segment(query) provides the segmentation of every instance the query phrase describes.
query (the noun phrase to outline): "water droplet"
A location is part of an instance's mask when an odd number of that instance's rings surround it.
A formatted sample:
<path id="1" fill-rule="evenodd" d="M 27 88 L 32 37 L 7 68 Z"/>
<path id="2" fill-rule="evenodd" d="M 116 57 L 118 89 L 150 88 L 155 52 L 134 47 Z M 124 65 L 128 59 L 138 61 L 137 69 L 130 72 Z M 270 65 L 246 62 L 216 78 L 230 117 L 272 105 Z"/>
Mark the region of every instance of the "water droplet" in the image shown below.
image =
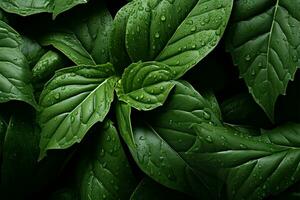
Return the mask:
<path id="1" fill-rule="evenodd" d="M 256 73 L 254 68 L 251 72 L 251 75 L 254 76 L 255 76 Z"/>
<path id="2" fill-rule="evenodd" d="M 251 59 L 251 56 L 249 54 L 245 56 L 245 60 L 248 61 L 252 60 Z"/>
<path id="3" fill-rule="evenodd" d="M 193 26 L 191 29 L 191 32 L 195 32 L 197 28 L 195 27 L 197 26 Z"/>
<path id="4" fill-rule="evenodd" d="M 162 87 L 161 85 L 160 90 L 163 91 L 164 89 L 163 85 Z"/>
<path id="5" fill-rule="evenodd" d="M 73 123 L 75 119 L 75 117 L 73 115 L 70 117 L 71 123 Z"/>
<path id="6" fill-rule="evenodd" d="M 258 64 L 258 67 L 262 67 L 263 65 L 260 61 Z"/>
<path id="7" fill-rule="evenodd" d="M 137 96 L 134 98 L 137 100 L 139 100 L 139 97 Z"/>
<path id="8" fill-rule="evenodd" d="M 106 140 L 109 141 L 111 140 L 111 137 L 109 136 L 107 136 Z"/>
<path id="9" fill-rule="evenodd" d="M 166 21 L 166 18 L 163 14 L 161 17 L 161 21 L 164 21 L 162 22 Z"/>
<path id="10" fill-rule="evenodd" d="M 193 25 L 193 21 L 192 20 L 188 20 L 187 23 L 189 25 Z"/>
<path id="11" fill-rule="evenodd" d="M 212 136 L 208 136 L 205 138 L 207 142 L 212 143 L 213 141 L 211 137 Z"/>
<path id="12" fill-rule="evenodd" d="M 212 117 L 211 116 L 209 113 L 205 112 L 203 112 L 203 115 L 204 119 L 208 120 Z"/>
<path id="13" fill-rule="evenodd" d="M 160 37 L 160 35 L 157 31 L 155 34 L 155 38 L 159 39 L 158 38 Z"/>
<path id="14" fill-rule="evenodd" d="M 144 136 L 140 136 L 139 139 L 140 140 L 145 140 L 145 137 Z"/>
<path id="15" fill-rule="evenodd" d="M 59 100 L 60 98 L 60 93 L 56 93 L 54 97 L 55 97 L 56 100 Z"/>
<path id="16" fill-rule="evenodd" d="M 210 17 L 208 15 L 204 20 L 205 23 L 208 23 L 210 21 Z"/>

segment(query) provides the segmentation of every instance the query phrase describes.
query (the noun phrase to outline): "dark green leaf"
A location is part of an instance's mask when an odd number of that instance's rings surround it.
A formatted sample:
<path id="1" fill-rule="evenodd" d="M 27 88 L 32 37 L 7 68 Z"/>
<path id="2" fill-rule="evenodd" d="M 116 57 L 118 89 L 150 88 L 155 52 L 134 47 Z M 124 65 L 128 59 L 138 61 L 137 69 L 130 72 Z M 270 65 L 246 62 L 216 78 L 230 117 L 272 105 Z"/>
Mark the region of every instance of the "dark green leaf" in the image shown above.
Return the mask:
<path id="1" fill-rule="evenodd" d="M 228 49 L 232 54 L 235 65 L 239 65 L 240 75 L 245 81 L 256 102 L 262 107 L 270 119 L 274 121 L 274 108 L 277 98 L 281 94 L 285 94 L 288 82 L 293 79 L 297 68 L 300 64 L 300 53 L 299 49 L 300 39 L 300 16 L 298 11 L 300 8 L 300 0 L 276 0 L 272 1 L 264 0 L 259 0 L 247 1 L 239 0 L 235 2 L 233 21 L 228 34 Z"/>
<path id="2" fill-rule="evenodd" d="M 267 125 L 270 124 L 269 120 L 267 116 L 261 108 L 255 102 L 250 94 L 246 93 L 242 93 L 224 101 L 221 106 L 224 121 L 230 123 L 246 125 L 252 125 L 258 127 L 262 127 Z"/>
<path id="3" fill-rule="evenodd" d="M 208 177 L 196 168 L 189 166 L 194 161 L 182 159 L 182 155 L 192 147 L 196 139 L 196 135 L 191 128 L 193 123 L 212 122 L 210 123 L 221 124 L 214 113 L 214 109 L 210 107 L 211 105 L 187 83 L 178 83 L 173 94 L 161 110 L 153 113 L 150 116 L 153 126 L 143 123 L 138 125 L 134 125 L 132 131 L 130 124 L 130 110 L 128 106 L 120 106 L 117 112 L 117 116 L 120 132 L 128 146 L 135 160 L 140 168 L 148 175 L 160 183 L 170 188 L 198 197 L 202 196 L 208 199 L 213 199 L 218 196 L 220 187 L 214 180 Z"/>
<path id="4" fill-rule="evenodd" d="M 3 145 L 3 150 L 1 172 L 1 185 L 0 189 L 1 199 L 20 199 L 24 198 L 26 194 L 28 194 L 33 190 L 32 177 L 35 171 L 36 162 L 38 157 L 39 149 L 38 143 L 39 139 L 39 132 L 35 129 L 34 120 L 34 115 L 32 110 L 27 109 L 23 110 L 16 111 L 11 118 L 7 128 Z M 22 114 L 26 112 L 26 115 Z"/>
<path id="5" fill-rule="evenodd" d="M 44 12 L 53 13 L 53 18 L 54 18 L 59 14 L 70 9 L 75 6 L 79 4 L 87 3 L 88 0 L 72 0 L 68 1 L 56 0 L 2 0 L 0 3 L 0 8 L 1 8 L 7 12 L 14 13 L 22 16 L 26 16 L 30 15 Z"/>
<path id="6" fill-rule="evenodd" d="M 30 83 L 31 75 L 27 60 L 20 50 L 22 40 L 19 34 L 5 23 L 0 20 L 0 103 L 7 102 L 13 100 L 18 100 L 26 102 L 33 106 L 36 106 L 36 103 L 34 99 L 32 87 Z"/>
<path id="7" fill-rule="evenodd" d="M 33 68 L 32 71 L 33 78 L 35 82 L 40 81 L 44 79 L 50 77 L 48 76 L 53 75 L 56 70 L 63 68 L 66 62 L 66 60 L 63 55 L 51 50 L 50 50 L 47 52 L 41 57 Z"/>
<path id="8" fill-rule="evenodd" d="M 54 25 L 57 30 L 50 32 L 43 36 L 40 40 L 43 45 L 52 45 L 56 48 L 62 52 L 71 60 L 76 64 L 79 65 L 83 64 L 88 65 L 103 64 L 109 62 L 109 45 L 112 22 L 112 17 L 107 9 L 103 3 L 95 3 L 88 6 L 79 9 L 75 9 L 72 13 L 59 21 Z M 83 17 L 82 13 L 86 13 Z"/>
<path id="9" fill-rule="evenodd" d="M 90 67 L 91 66 L 83 66 L 68 68 L 57 71 L 54 77 L 46 84 L 45 88 L 40 97 L 40 105 L 42 108 L 40 112 L 38 120 L 42 130 L 41 135 L 40 147 L 41 149 L 40 158 L 45 157 L 45 152 L 49 149 L 62 149 L 67 148 L 77 142 L 80 142 L 91 126 L 104 119 L 110 108 L 111 102 L 113 101 L 114 89 L 117 78 L 113 76 L 114 73 L 112 65 L 108 64 Z"/>
<path id="10" fill-rule="evenodd" d="M 154 200 L 152 199 L 161 200 L 170 199 L 179 200 L 183 200 L 190 199 L 190 197 L 186 196 L 183 194 L 173 190 L 167 188 L 157 183 L 149 178 L 144 178 L 139 184 L 136 188 L 132 195 L 131 194 L 130 200 Z"/>
<path id="11" fill-rule="evenodd" d="M 125 154 L 122 148 L 117 131 L 111 122 L 106 122 L 104 127 L 97 134 L 93 135 L 91 142 L 93 142 L 87 146 L 87 151 L 82 155 L 80 164 L 77 172 L 78 180 L 79 192 L 82 200 L 88 199 L 99 200 L 105 199 L 109 200 L 122 199 L 127 200 L 134 189 L 136 181 L 132 173 Z"/>
<path id="12" fill-rule="evenodd" d="M 20 47 L 21 51 L 24 55 L 26 58 L 28 62 L 30 67 L 32 68 L 42 56 L 42 55 L 46 53 L 46 52 L 36 41 L 24 36 L 22 36 L 22 42 Z"/>
<path id="13" fill-rule="evenodd" d="M 198 135 L 194 147 L 184 154 L 184 158 L 193 160 L 192 166 L 202 168 L 209 173 L 217 174 L 226 181 L 227 189 L 227 194 L 229 199 L 261 199 L 272 194 L 276 194 L 284 190 L 300 179 L 300 171 L 299 164 L 300 158 L 299 141 L 300 128 L 300 124 L 287 124 L 270 131 L 265 131 L 263 135 L 255 137 L 247 136 L 231 128 L 225 127 L 218 127 L 207 124 L 202 124 L 195 127 Z"/>

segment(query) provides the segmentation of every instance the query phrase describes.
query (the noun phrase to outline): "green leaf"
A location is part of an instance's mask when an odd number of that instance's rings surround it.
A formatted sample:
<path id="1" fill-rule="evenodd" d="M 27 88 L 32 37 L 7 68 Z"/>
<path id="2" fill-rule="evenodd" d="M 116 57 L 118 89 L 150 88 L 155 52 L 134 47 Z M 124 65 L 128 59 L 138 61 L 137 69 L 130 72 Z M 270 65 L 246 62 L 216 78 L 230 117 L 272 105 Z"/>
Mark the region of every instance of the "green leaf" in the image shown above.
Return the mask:
<path id="1" fill-rule="evenodd" d="M 298 47 L 300 43 L 300 16 L 297 11 L 300 7 L 299 1 L 288 0 L 260 1 L 262 0 L 246 1 L 235 1 L 234 15 L 232 19 L 233 21 L 228 34 L 228 49 L 231 53 L 235 64 L 239 66 L 240 75 L 245 81 L 256 102 L 262 107 L 270 119 L 274 121 L 274 107 L 278 96 L 285 93 L 289 81 L 293 79 L 297 68 L 300 64 L 300 53 Z"/>
<path id="2" fill-rule="evenodd" d="M 287 124 L 272 130 L 266 132 L 261 136 L 253 137 L 245 135 L 231 128 L 225 127 L 218 127 L 207 124 L 195 125 L 198 136 L 194 146 L 184 156 L 184 158 L 193 159 L 192 166 L 202 168 L 209 173 L 217 174 L 226 182 L 228 199 L 262 199 L 270 195 L 274 195 L 284 190 L 300 179 L 300 171 L 299 167 L 300 155 L 299 144 L 300 124 Z"/>
<path id="3" fill-rule="evenodd" d="M 63 69 L 56 72 L 55 76 L 47 83 L 40 97 L 40 102 L 41 110 L 39 114 L 38 120 L 42 130 L 41 134 L 40 149 L 41 147 L 40 159 L 44 157 L 47 150 L 50 149 L 62 149 L 67 148 L 77 142 L 80 142 L 91 126 L 99 121 L 103 121 L 110 108 L 111 102 L 113 101 L 114 89 L 117 78 L 113 76 L 114 73 L 112 65 L 108 64 L 91 67 L 89 66 L 81 66 Z"/>
<path id="4" fill-rule="evenodd" d="M 87 3 L 87 0 L 73 0 L 69 1 L 53 0 L 2 0 L 0 3 L 0 8 L 1 8 L 7 12 L 14 13 L 22 16 L 26 16 L 39 13 L 45 12 L 49 13 L 53 13 L 53 18 L 54 18 L 59 14 L 70 9 L 75 6 L 79 4 Z"/>
<path id="5" fill-rule="evenodd" d="M 104 4 L 100 2 L 101 3 L 95 3 L 82 8 L 76 9 L 68 15 L 66 15 L 64 19 L 59 20 L 53 25 L 56 30 L 48 33 L 40 38 L 41 45 L 52 45 L 63 53 L 78 66 L 82 64 L 87 65 L 103 64 L 109 62 L 109 45 L 112 22 L 112 17 Z M 87 13 L 83 17 L 81 13 Z"/>
<path id="6" fill-rule="evenodd" d="M 104 199 L 110 200 L 121 199 L 128 199 L 136 184 L 136 180 L 132 173 L 126 156 L 119 139 L 117 131 L 111 122 L 106 122 L 104 127 L 96 134 L 94 134 L 90 141 L 89 145 L 86 146 L 86 150 L 82 155 L 79 167 L 78 166 L 77 176 L 80 196 L 82 200 L 89 199 L 97 200 Z"/>
<path id="7" fill-rule="evenodd" d="M 148 125 L 144 123 L 133 126 L 133 131 L 130 126 L 126 124 L 130 122 L 130 110 L 128 106 L 117 112 L 117 118 L 120 132 L 128 146 L 134 159 L 140 168 L 149 176 L 158 182 L 168 187 L 191 195 L 197 197 L 204 197 L 207 199 L 215 199 L 219 194 L 220 187 L 216 181 L 208 177 L 196 168 L 189 166 L 194 161 L 182 159 L 182 155 L 195 143 L 196 135 L 191 128 L 192 124 L 212 121 L 211 123 L 219 124 L 220 122 L 214 114 L 214 109 L 209 107 L 212 106 L 187 83 L 177 83 L 174 93 L 169 98 L 166 104 L 158 111 L 151 113 L 148 118 L 152 119 Z M 132 136 L 135 141 L 132 142 Z"/>
<path id="8" fill-rule="evenodd" d="M 123 138 L 124 140 L 130 148 L 135 148 L 135 144 L 134 137 L 132 132 L 131 119 L 131 107 L 127 104 L 123 102 L 119 101 L 118 101 L 116 105 L 116 116 L 118 124 L 118 128 L 120 132 L 120 134 Z"/>
<path id="9" fill-rule="evenodd" d="M 152 200 L 154 199 L 159 200 L 172 199 L 177 200 L 181 200 L 190 199 L 190 197 L 178 192 L 167 188 L 157 183 L 149 178 L 144 178 L 138 185 L 133 193 L 130 198 L 130 200 L 142 200 L 140 199 L 147 200 Z"/>
<path id="10" fill-rule="evenodd" d="M 242 93 L 237 95 L 236 95 L 224 101 L 221 106 L 222 110 L 223 118 L 227 123 L 230 123 L 244 125 L 250 125 L 258 127 L 264 127 L 271 124 L 267 116 L 261 108 L 261 107 L 256 104 L 252 97 L 249 93 Z"/>
<path id="11" fill-rule="evenodd" d="M 92 57 L 83 46 L 80 41 L 73 32 L 66 32 L 60 31 L 62 32 L 57 32 L 49 33 L 45 35 L 40 39 L 40 43 L 45 46 L 50 45 L 52 45 L 64 54 L 77 65 L 96 65 L 96 64 Z"/>
<path id="12" fill-rule="evenodd" d="M 194 66 L 211 51 L 212 51 L 219 41 L 226 27 L 230 14 L 233 1 L 229 0 L 222 1 L 216 0 L 204 1 L 196 0 L 184 1 L 180 0 L 166 1 L 160 1 L 146 0 L 144 1 L 135 1 L 129 4 L 127 8 L 121 11 L 123 14 L 119 17 L 124 19 L 118 19 L 119 22 L 115 23 L 118 31 L 114 36 L 113 40 L 117 41 L 117 44 L 124 44 L 124 36 L 125 38 L 125 47 L 132 62 L 155 60 L 169 65 L 176 73 L 177 78 L 181 77 L 187 71 Z M 120 55 L 124 55 L 124 48 L 119 48 Z M 127 20 L 125 33 L 124 24 Z M 128 11 L 131 11 L 130 15 L 128 17 Z M 118 66 L 122 66 L 121 62 Z"/>
<path id="13" fill-rule="evenodd" d="M 22 109 L 18 108 L 18 110 L 15 110 L 9 122 L 5 136 L 3 145 L 3 149 L 1 171 L 1 184 L 0 188 L 1 198 L 6 199 L 22 199 L 33 190 L 33 186 L 32 177 L 35 171 L 36 161 L 38 157 L 39 149 L 38 143 L 39 139 L 39 132 L 35 129 L 34 118 L 34 112 L 31 108 L 29 109 Z"/>
<path id="14" fill-rule="evenodd" d="M 32 85 L 30 84 L 31 74 L 29 68 L 28 63 L 25 57 L 21 52 L 20 48 L 22 41 L 20 35 L 14 30 L 4 22 L 0 21 L 0 103 L 7 102 L 12 100 L 16 100 L 23 101 L 35 107 L 36 103 L 34 99 Z"/>
<path id="15" fill-rule="evenodd" d="M 112 27 L 110 42 L 110 49 L 111 61 L 113 64 L 115 68 L 118 73 L 122 73 L 124 69 L 132 63 L 126 49 L 126 43 L 124 35 L 125 31 L 126 33 L 126 28 L 127 22 L 129 17 L 132 12 L 133 8 L 132 4 L 135 4 L 136 1 L 134 1 L 129 3 L 120 9 L 117 13 L 114 19 Z"/>
<path id="16" fill-rule="evenodd" d="M 172 70 L 166 65 L 161 63 L 155 62 L 146 62 L 144 63 L 140 62 L 131 64 L 124 72 L 122 76 L 121 82 L 118 87 L 117 92 L 119 99 L 127 103 L 131 106 L 139 110 L 151 110 L 156 108 L 162 105 L 166 99 L 169 93 L 174 86 L 174 82 L 171 81 L 174 75 Z"/>
<path id="17" fill-rule="evenodd" d="M 41 57 L 33 68 L 32 71 L 32 77 L 35 82 L 40 81 L 54 74 L 55 71 L 64 67 L 66 60 L 63 55 L 54 51 L 50 50 L 47 52 Z"/>
<path id="18" fill-rule="evenodd" d="M 32 68 L 38 61 L 46 51 L 34 40 L 25 36 L 22 36 L 22 42 L 20 48 L 22 53 L 23 53 L 27 60 L 30 67 Z"/>

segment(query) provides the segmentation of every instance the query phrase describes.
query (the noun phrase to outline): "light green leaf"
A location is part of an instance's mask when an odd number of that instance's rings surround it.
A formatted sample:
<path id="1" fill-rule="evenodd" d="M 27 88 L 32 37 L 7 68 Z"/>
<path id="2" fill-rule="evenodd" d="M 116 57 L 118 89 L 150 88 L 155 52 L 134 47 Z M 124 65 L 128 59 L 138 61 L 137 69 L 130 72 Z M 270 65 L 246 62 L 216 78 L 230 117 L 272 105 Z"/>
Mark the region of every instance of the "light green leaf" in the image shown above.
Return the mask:
<path id="1" fill-rule="evenodd" d="M 0 21 L 0 103 L 7 102 L 13 100 L 18 100 L 26 102 L 35 107 L 36 107 L 36 103 L 34 99 L 32 86 L 30 83 L 31 75 L 28 63 L 25 57 L 22 53 L 20 49 L 21 44 L 22 40 L 19 34 L 4 22 Z"/>
<path id="2" fill-rule="evenodd" d="M 133 124 L 133 131 L 130 125 L 126 124 L 131 124 L 130 115 L 130 106 L 122 104 L 122 109 L 117 110 L 117 117 L 120 133 L 127 144 L 134 159 L 140 168 L 149 176 L 163 185 L 168 187 L 191 195 L 196 197 L 200 197 L 208 199 L 215 199 L 219 194 L 220 186 L 215 180 L 208 177 L 198 169 L 190 166 L 193 161 L 183 159 L 182 155 L 192 146 L 196 138 L 196 134 L 191 128 L 193 123 L 212 122 L 210 123 L 221 124 L 214 113 L 214 109 L 210 107 L 211 105 L 187 83 L 177 83 L 174 93 L 169 98 L 166 104 L 160 109 L 147 115 L 144 120 L 150 118 L 149 123 Z"/>
<path id="3" fill-rule="evenodd" d="M 86 151 L 82 154 L 80 163 L 77 172 L 77 181 L 79 189 L 80 199 L 85 200 L 91 199 L 96 200 L 105 199 L 109 200 L 122 199 L 128 199 L 136 184 L 136 180 L 132 173 L 126 156 L 119 139 L 117 131 L 111 122 L 107 121 L 105 125 L 98 133 L 93 135 L 87 146 Z"/>
<path id="4" fill-rule="evenodd" d="M 185 195 L 181 193 L 167 188 L 146 177 L 140 182 L 133 193 L 130 198 L 130 200 L 142 200 L 140 199 L 147 200 L 152 200 L 154 199 L 159 200 L 172 199 L 177 200 L 181 200 L 190 199 L 190 197 Z"/>
<path id="5" fill-rule="evenodd" d="M 184 158 L 193 160 L 192 166 L 203 169 L 209 173 L 218 174 L 226 183 L 228 199 L 262 199 L 270 195 L 274 195 L 286 189 L 300 179 L 300 170 L 299 166 L 300 158 L 300 139 L 299 141 L 300 128 L 299 124 L 287 124 L 270 131 L 265 132 L 262 136 L 253 137 L 245 135 L 229 127 L 218 127 L 207 124 L 203 124 L 195 126 L 198 136 L 194 145 L 184 156 Z"/>
<path id="6" fill-rule="evenodd" d="M 134 1 L 128 4 L 126 9 L 122 10 L 121 16 L 118 16 L 118 21 L 115 25 L 118 31 L 112 38 L 119 44 L 124 44 L 132 62 L 155 60 L 169 65 L 176 73 L 177 78 L 181 77 L 184 73 L 194 66 L 211 51 L 212 51 L 219 41 L 226 27 L 230 14 L 233 0 L 204 0 L 194 0 L 184 1 L 180 0 L 162 1 L 145 0 L 143 1 Z M 123 48 L 118 48 L 121 55 L 126 54 Z M 126 33 L 124 26 L 126 21 Z M 122 66 L 121 62 L 118 66 Z M 120 59 L 120 62 L 124 59 Z"/>
<path id="7" fill-rule="evenodd" d="M 274 107 L 278 96 L 285 93 L 289 81 L 294 79 L 295 72 L 300 63 L 300 53 L 299 49 L 300 39 L 300 16 L 298 11 L 300 8 L 300 0 L 278 0 L 270 1 L 264 0 L 242 1 L 240 0 L 235 2 L 235 7 L 233 17 L 233 21 L 228 34 L 228 49 L 231 53 L 235 64 L 239 66 L 240 75 L 245 81 L 256 102 L 262 107 L 270 119 L 274 121 Z"/>
<path id="8" fill-rule="evenodd" d="M 139 110 L 150 110 L 158 107 L 163 104 L 174 85 L 174 81 L 171 81 L 174 76 L 173 71 L 166 65 L 161 63 L 155 62 L 146 62 L 144 63 L 140 62 L 131 64 L 124 72 L 122 77 L 121 82 L 118 87 L 117 92 L 119 99 L 127 103 L 131 106 Z"/>
<path id="9" fill-rule="evenodd" d="M 111 102 L 113 101 L 114 89 L 117 78 L 113 76 L 114 73 L 112 65 L 108 64 L 90 67 L 91 66 L 81 66 L 63 69 L 58 71 L 54 77 L 47 83 L 40 97 L 40 105 L 42 108 L 39 114 L 38 120 L 42 130 L 41 134 L 40 149 L 41 147 L 40 159 L 44 157 L 47 150 L 50 149 L 62 149 L 67 148 L 77 142 L 80 142 L 91 126 L 99 121 L 103 121 L 110 108 Z"/>
<path id="10" fill-rule="evenodd" d="M 87 3 L 88 0 L 73 0 L 69 1 L 55 0 L 2 0 L 0 3 L 0 8 L 1 8 L 7 12 L 14 13 L 22 16 L 26 16 L 30 15 L 44 12 L 53 13 L 53 18 L 54 18 L 59 14 L 70 9 L 75 6 L 79 4 Z"/>

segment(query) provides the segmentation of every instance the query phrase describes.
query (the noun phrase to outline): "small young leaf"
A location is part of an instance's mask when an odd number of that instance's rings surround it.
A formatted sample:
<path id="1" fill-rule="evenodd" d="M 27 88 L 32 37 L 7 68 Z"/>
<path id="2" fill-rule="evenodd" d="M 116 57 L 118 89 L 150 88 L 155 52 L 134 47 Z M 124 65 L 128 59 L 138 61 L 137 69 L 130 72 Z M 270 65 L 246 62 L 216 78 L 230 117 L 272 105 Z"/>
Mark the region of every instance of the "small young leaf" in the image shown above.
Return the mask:
<path id="1" fill-rule="evenodd" d="M 117 92 L 119 99 L 127 103 L 131 106 L 139 110 L 150 110 L 158 107 L 162 105 L 166 99 L 169 93 L 174 86 L 174 82 L 170 80 L 174 77 L 173 71 L 166 65 L 161 63 L 155 62 L 146 62 L 144 63 L 140 62 L 138 63 L 134 63 L 125 70 L 121 80 L 121 83 L 118 85 Z"/>

